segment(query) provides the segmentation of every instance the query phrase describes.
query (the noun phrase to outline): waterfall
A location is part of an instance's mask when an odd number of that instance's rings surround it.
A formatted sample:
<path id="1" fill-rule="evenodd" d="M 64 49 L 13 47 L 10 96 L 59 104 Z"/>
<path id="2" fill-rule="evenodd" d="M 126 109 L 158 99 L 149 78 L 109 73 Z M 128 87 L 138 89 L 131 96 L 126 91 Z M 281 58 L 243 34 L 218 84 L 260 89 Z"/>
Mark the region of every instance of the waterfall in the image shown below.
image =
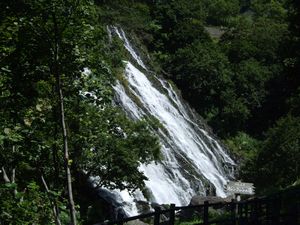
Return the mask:
<path id="1" fill-rule="evenodd" d="M 174 90 L 171 84 L 162 78 L 157 77 L 148 73 L 148 68 L 144 63 L 127 38 L 124 31 L 116 27 L 112 27 L 110 33 L 116 34 L 124 43 L 125 47 L 131 55 L 133 61 L 124 61 L 125 65 L 124 75 L 129 86 L 124 87 L 119 81 L 114 87 L 116 95 L 116 103 L 123 108 L 126 113 L 133 119 L 139 119 L 145 116 L 150 115 L 158 119 L 164 129 L 159 129 L 156 133 L 160 140 L 163 159 L 159 163 L 142 164 L 139 169 L 145 174 L 148 179 L 145 183 L 150 195 L 150 201 L 162 204 L 167 204 L 174 203 L 177 205 L 187 205 L 192 197 L 197 194 L 205 195 L 205 191 L 208 185 L 213 185 L 218 196 L 225 197 L 224 186 L 229 179 L 233 179 L 233 175 L 232 168 L 236 165 L 218 141 L 199 123 L 198 117 L 188 105 L 180 97 Z M 130 196 L 125 190 L 119 194 L 127 201 L 133 201 L 134 198 L 138 200 L 145 200 L 141 192 L 136 192 L 134 196 Z M 133 210 L 136 214 L 136 208 L 134 207 L 127 211 Z"/>

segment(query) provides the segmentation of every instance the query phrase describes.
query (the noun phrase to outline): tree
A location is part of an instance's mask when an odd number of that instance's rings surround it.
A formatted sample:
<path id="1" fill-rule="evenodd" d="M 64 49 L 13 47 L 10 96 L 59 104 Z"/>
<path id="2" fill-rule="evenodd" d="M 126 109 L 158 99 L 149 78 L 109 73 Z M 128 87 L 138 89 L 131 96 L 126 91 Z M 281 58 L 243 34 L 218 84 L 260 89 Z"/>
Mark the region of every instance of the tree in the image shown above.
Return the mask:
<path id="1" fill-rule="evenodd" d="M 266 84 L 270 79 L 272 75 L 272 70 L 271 72 L 269 68 L 258 61 L 252 58 L 240 62 L 238 67 L 236 67 L 235 76 L 235 80 L 234 78 L 236 89 L 236 93 L 244 99 L 245 99 L 245 103 L 250 112 L 254 112 L 252 110 L 261 108 L 265 100 L 268 93 L 267 89 Z"/>
<path id="2" fill-rule="evenodd" d="M 285 113 L 283 109 L 282 102 L 286 95 L 287 87 L 284 86 L 284 66 L 282 62 L 284 61 L 283 46 L 289 33 L 287 29 L 287 24 L 280 21 L 273 20 L 266 17 L 258 17 L 254 19 L 247 17 L 238 17 L 232 25 L 233 27 L 223 35 L 220 42 L 220 46 L 227 56 L 236 75 L 234 79 L 235 85 L 235 93 L 242 98 L 243 104 L 247 107 L 248 115 L 242 128 L 253 135 L 260 136 L 264 130 L 265 130 L 281 116 Z"/>
<path id="3" fill-rule="evenodd" d="M 79 130 L 71 133 L 72 138 L 72 147 L 76 148 L 80 146 L 80 151 L 74 155 L 74 166 L 78 172 L 85 171 L 84 175 L 86 180 L 91 177 L 99 177 L 93 182 L 99 187 L 104 187 L 112 189 L 126 189 L 130 191 L 134 190 L 138 188 L 144 190 L 144 182 L 147 178 L 140 172 L 138 168 L 141 163 L 146 163 L 159 158 L 159 152 L 160 146 L 157 138 L 149 132 L 150 128 L 146 120 L 134 122 L 127 118 L 125 114 L 118 109 L 109 106 L 104 110 L 84 101 L 79 105 L 80 109 L 79 114 L 75 116 L 79 119 Z"/>
<path id="4" fill-rule="evenodd" d="M 176 51 L 179 46 L 186 45 L 193 42 L 193 41 L 199 34 L 201 37 L 205 37 L 202 25 L 205 17 L 206 17 L 203 5 L 201 1 L 190 1 L 184 0 L 182 1 L 158 1 L 152 4 L 151 11 L 152 19 L 155 23 L 160 29 L 154 30 L 153 34 L 154 38 L 153 42 L 148 44 L 150 50 L 157 52 L 162 52 L 165 54 L 172 54 Z M 194 30 L 191 32 L 189 31 Z"/>
<path id="5" fill-rule="evenodd" d="M 221 43 L 224 50 L 228 56 L 230 61 L 234 63 L 238 63 L 242 60 L 246 60 L 250 58 L 254 58 L 260 62 L 268 64 L 276 63 L 278 59 L 280 59 L 279 51 L 286 35 L 288 35 L 287 27 L 287 23 L 280 23 L 272 20 L 268 18 L 260 17 L 253 21 L 246 17 L 238 17 L 235 22 L 231 23 L 232 28 L 224 35 L 223 35 Z"/>
<path id="6" fill-rule="evenodd" d="M 289 115 L 277 121 L 276 125 L 268 130 L 265 142 L 262 150 L 258 154 L 256 166 L 257 170 L 255 182 L 260 190 L 276 189 L 283 188 L 294 183 L 299 177 L 299 164 L 300 156 L 299 152 L 300 146 L 299 147 L 300 139 L 299 141 L 300 133 L 300 121 L 299 117 L 293 117 Z"/>
<path id="7" fill-rule="evenodd" d="M 238 14 L 240 10 L 239 1 L 237 0 L 231 0 L 227 1 L 221 0 L 207 0 L 209 1 L 204 1 L 204 4 L 208 13 L 206 20 L 208 24 L 217 25 L 227 25 L 230 19 Z"/>
<path id="8" fill-rule="evenodd" d="M 71 182 L 80 182 L 70 176 L 70 171 L 83 173 L 83 169 L 89 169 L 87 173 L 101 176 L 105 182 L 100 185 L 123 188 L 127 187 L 133 189 L 144 185 L 145 176 L 137 169 L 139 162 L 145 162 L 157 158 L 159 146 L 156 138 L 150 132 L 150 127 L 144 122 L 133 122 L 112 105 L 113 92 L 112 87 L 116 74 L 120 72 L 124 66 L 122 62 L 123 51 L 119 42 L 114 39 L 111 43 L 107 41 L 106 27 L 99 23 L 99 15 L 96 7 L 89 1 L 76 2 L 72 1 L 21 1 L 19 7 L 13 1 L 1 2 L 3 9 L 1 37 L 1 47 L 4 51 L 1 57 L 1 76 L 0 80 L 1 96 L 1 131 L 0 136 L 1 156 L 0 163 L 8 175 L 15 174 L 18 193 L 25 189 L 31 181 L 35 181 L 40 187 L 44 187 L 44 194 L 55 192 L 63 199 L 68 196 L 69 202 L 70 219 L 72 224 L 76 224 L 75 205 L 72 200 L 72 195 L 76 196 L 74 201 L 80 197 L 77 190 L 72 194 Z M 110 165 L 117 169 L 111 171 L 91 161 L 101 159 L 101 155 L 106 157 L 100 162 L 104 164 L 113 156 L 118 156 L 111 161 Z M 53 199 L 48 207 L 52 208 L 52 204 L 58 209 L 58 202 Z M 139 148 L 136 143 L 147 143 L 146 149 Z M 7 199 L 0 199 L 7 206 L 13 202 Z M 124 136 L 118 133 L 118 127 L 124 129 Z M 100 124 L 94 129 L 88 129 L 94 124 Z M 117 154 L 110 149 L 123 154 L 124 158 Z M 126 169 L 130 169 L 131 177 L 126 173 Z M 59 209 L 60 213 L 57 218 L 65 211 Z M 65 190 L 65 180 L 69 190 Z M 115 146 L 113 150 L 108 143 Z M 119 141 L 112 141 L 119 137 Z M 97 150 L 92 153 L 91 148 Z M 87 131 L 93 130 L 95 134 Z"/>
<path id="9" fill-rule="evenodd" d="M 252 182 L 256 183 L 256 180 L 254 178 L 256 175 L 257 168 L 256 167 L 257 158 L 258 154 L 261 150 L 263 145 L 262 141 L 256 139 L 243 132 L 238 132 L 236 136 L 231 137 L 225 140 L 224 139 L 225 143 L 234 155 L 238 162 L 238 174 L 239 172 L 237 179 L 240 179 L 247 182 Z"/>
<path id="10" fill-rule="evenodd" d="M 259 1 L 255 0 L 251 2 L 251 8 L 254 12 L 255 17 L 266 17 L 271 19 L 272 21 L 276 21 L 283 22 L 286 20 L 287 14 L 288 9 L 287 11 L 286 1 L 274 0 L 276 1 L 267 1 L 269 0 Z"/>
<path id="11" fill-rule="evenodd" d="M 40 187 L 36 183 L 32 182 L 27 185 L 26 190 L 20 192 L 16 195 L 13 194 L 13 190 L 18 187 L 15 183 L 11 184 L 0 185 L 0 194 L 1 192 L 0 200 L 1 204 L 0 207 L 1 211 L 0 216 L 1 223 L 6 224 L 19 224 L 17 225 L 26 224 L 30 224 L 34 223 L 39 224 L 53 224 L 51 208 L 50 204 L 50 200 L 44 192 L 40 190 Z"/>
<path id="12" fill-rule="evenodd" d="M 168 72 L 173 75 L 173 79 L 182 91 L 184 96 L 202 116 L 208 120 L 210 124 L 213 124 L 218 133 L 222 131 L 222 116 L 226 111 L 225 107 L 228 107 L 237 97 L 235 93 L 231 91 L 234 84 L 232 80 L 232 72 L 227 57 L 223 54 L 215 43 L 206 41 L 196 41 L 193 43 L 183 48 L 178 49 L 173 55 L 169 65 Z M 240 107 L 235 108 L 239 109 Z"/>

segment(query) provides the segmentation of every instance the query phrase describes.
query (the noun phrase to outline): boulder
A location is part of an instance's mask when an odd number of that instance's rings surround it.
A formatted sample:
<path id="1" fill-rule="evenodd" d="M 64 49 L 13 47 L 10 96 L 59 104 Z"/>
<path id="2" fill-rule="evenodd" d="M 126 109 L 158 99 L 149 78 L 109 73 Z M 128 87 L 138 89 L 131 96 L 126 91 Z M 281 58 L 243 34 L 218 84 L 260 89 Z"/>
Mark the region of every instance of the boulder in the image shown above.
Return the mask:
<path id="1" fill-rule="evenodd" d="M 129 225 L 149 225 L 149 224 L 137 219 L 137 220 L 130 221 L 124 224 Z"/>
<path id="2" fill-rule="evenodd" d="M 195 195 L 197 196 L 193 196 L 191 200 L 189 205 L 203 205 L 205 201 L 209 201 L 208 202 L 213 204 L 216 203 L 229 203 L 231 201 L 232 197 L 233 196 L 226 197 L 228 198 L 223 198 L 216 196 L 203 196 Z"/>
<path id="3" fill-rule="evenodd" d="M 228 198 L 223 198 L 216 196 L 205 196 L 195 195 L 197 196 L 193 196 L 191 200 L 189 205 L 192 206 L 200 205 L 204 205 L 204 202 L 207 201 L 212 204 L 217 203 L 228 203 L 231 201 L 232 197 L 232 196 L 226 197 Z M 182 210 L 180 214 L 180 220 L 185 221 L 192 220 L 195 216 L 200 217 L 203 215 L 203 208 L 198 208 L 200 209 L 190 209 Z M 210 209 L 221 211 L 220 210 L 218 206 L 214 207 L 210 207 Z"/>
<path id="4" fill-rule="evenodd" d="M 150 213 L 151 211 L 151 206 L 149 202 L 145 201 L 139 201 L 141 200 L 135 202 L 136 204 L 136 208 L 137 206 L 138 212 L 139 214 L 143 214 Z"/>

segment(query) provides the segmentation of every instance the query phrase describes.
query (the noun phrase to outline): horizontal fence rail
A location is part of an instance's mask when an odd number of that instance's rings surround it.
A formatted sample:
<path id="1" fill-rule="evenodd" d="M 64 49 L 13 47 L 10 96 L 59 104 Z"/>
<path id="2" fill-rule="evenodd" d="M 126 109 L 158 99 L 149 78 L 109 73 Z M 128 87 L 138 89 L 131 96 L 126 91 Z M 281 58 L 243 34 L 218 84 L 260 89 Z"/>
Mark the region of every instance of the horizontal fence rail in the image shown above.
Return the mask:
<path id="1" fill-rule="evenodd" d="M 186 222 L 182 215 L 188 211 L 195 221 L 190 224 L 197 225 L 208 225 L 212 224 L 217 225 L 300 225 L 300 187 L 265 197 L 255 198 L 238 202 L 234 200 L 228 203 L 220 202 L 222 203 L 210 203 L 206 201 L 201 205 L 175 206 L 175 204 L 171 204 L 169 209 L 162 209 L 159 207 L 155 207 L 153 212 L 123 219 L 115 221 L 111 221 L 100 223 L 102 225 L 122 225 L 131 221 L 138 220 L 144 221 L 148 224 L 161 225 L 159 224 L 168 225 L 180 225 L 181 222 Z M 213 211 L 218 211 L 219 215 L 211 215 Z"/>

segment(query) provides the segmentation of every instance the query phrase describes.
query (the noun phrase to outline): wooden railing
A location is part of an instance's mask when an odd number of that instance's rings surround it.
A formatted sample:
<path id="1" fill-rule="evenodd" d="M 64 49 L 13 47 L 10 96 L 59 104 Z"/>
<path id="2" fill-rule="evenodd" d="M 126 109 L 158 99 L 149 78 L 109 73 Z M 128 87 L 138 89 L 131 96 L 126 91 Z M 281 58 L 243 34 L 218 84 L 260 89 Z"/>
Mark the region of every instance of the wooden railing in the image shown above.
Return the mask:
<path id="1" fill-rule="evenodd" d="M 104 225 L 122 225 L 131 221 L 138 220 L 143 220 L 149 224 L 160 225 L 158 224 L 170 225 L 179 224 L 185 221 L 182 217 L 182 213 L 187 211 L 192 212 L 194 221 L 195 219 L 199 222 L 193 222 L 194 225 L 208 225 L 212 224 L 219 225 L 300 225 L 300 188 L 296 188 L 291 190 L 282 192 L 265 197 L 255 198 L 248 200 L 237 202 L 234 200 L 228 203 L 210 203 L 206 200 L 203 205 L 183 206 L 175 206 L 175 204 L 171 204 L 169 209 L 162 209 L 158 207 L 154 208 L 154 212 L 131 217 L 116 221 L 110 221 L 102 223 Z M 214 209 L 219 210 L 220 216 L 211 215 L 210 209 Z"/>

